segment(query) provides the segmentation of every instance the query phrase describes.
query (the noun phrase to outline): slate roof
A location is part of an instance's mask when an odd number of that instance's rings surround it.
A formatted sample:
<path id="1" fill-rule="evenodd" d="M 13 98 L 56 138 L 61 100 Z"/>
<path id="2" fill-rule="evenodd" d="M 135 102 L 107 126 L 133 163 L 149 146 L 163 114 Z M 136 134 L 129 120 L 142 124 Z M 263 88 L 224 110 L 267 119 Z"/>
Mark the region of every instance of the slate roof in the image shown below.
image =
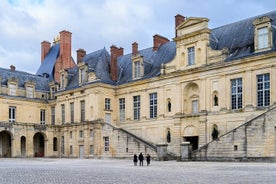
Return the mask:
<path id="1" fill-rule="evenodd" d="M 243 20 L 230 24 L 216 28 L 211 31 L 210 40 L 210 45 L 212 49 L 216 50 L 220 50 L 224 48 L 228 48 L 229 52 L 229 55 L 226 61 L 227 61 L 256 54 L 254 52 L 254 27 L 253 23 L 255 19 L 261 17 L 266 16 L 270 17 L 272 26 L 273 38 L 273 47 L 272 51 L 276 50 L 275 49 L 276 31 L 276 11 L 272 11 L 265 14 L 260 15 Z"/>
<path id="2" fill-rule="evenodd" d="M 39 76 L 25 72 L 14 70 L 15 71 L 8 69 L 0 68 L 1 84 L 2 85 L 7 85 L 8 80 L 12 78 L 14 78 L 18 80 L 18 87 L 21 88 L 25 88 L 25 86 L 24 86 L 26 82 L 35 82 L 35 89 L 41 91 L 49 91 L 49 87 L 48 82 L 49 84 L 49 79 Z"/>

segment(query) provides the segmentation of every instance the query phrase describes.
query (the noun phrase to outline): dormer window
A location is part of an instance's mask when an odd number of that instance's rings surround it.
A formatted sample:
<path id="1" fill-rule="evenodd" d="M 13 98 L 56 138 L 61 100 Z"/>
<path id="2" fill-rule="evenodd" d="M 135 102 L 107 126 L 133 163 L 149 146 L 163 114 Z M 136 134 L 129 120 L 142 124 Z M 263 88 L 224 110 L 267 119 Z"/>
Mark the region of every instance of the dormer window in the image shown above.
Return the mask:
<path id="1" fill-rule="evenodd" d="M 63 68 L 60 72 L 60 89 L 65 89 L 67 87 L 68 81 L 68 71 L 64 69 Z"/>
<path id="2" fill-rule="evenodd" d="M 134 78 L 138 78 L 141 77 L 141 62 L 140 61 L 136 61 L 135 63 L 134 61 Z"/>
<path id="3" fill-rule="evenodd" d="M 33 98 L 34 96 L 34 88 L 31 86 L 27 86 L 26 89 L 26 97 L 29 98 Z"/>
<path id="4" fill-rule="evenodd" d="M 268 41 L 268 28 L 266 27 L 261 28 L 257 29 L 258 45 L 258 49 L 263 49 L 268 47 L 269 46 Z"/>
<path id="5" fill-rule="evenodd" d="M 272 37 L 271 24 L 271 20 L 269 17 L 265 16 L 264 17 L 260 17 L 254 20 L 255 32 L 254 42 L 255 48 L 255 52 L 259 52 L 268 50 L 272 48 Z"/>
<path id="6" fill-rule="evenodd" d="M 188 66 L 194 65 L 195 63 L 195 48 L 194 47 L 190 47 L 187 49 L 188 53 Z"/>
<path id="7" fill-rule="evenodd" d="M 79 69 L 79 84 L 83 84 L 83 83 L 87 82 L 87 77 L 88 79 L 87 73 L 88 67 L 86 63 L 82 62 L 81 61 L 78 65 Z"/>
<path id="8" fill-rule="evenodd" d="M 9 95 L 14 96 L 16 96 L 16 84 L 9 84 Z"/>
<path id="9" fill-rule="evenodd" d="M 60 83 L 60 87 L 61 89 L 65 88 L 65 75 L 63 74 L 62 73 Z"/>

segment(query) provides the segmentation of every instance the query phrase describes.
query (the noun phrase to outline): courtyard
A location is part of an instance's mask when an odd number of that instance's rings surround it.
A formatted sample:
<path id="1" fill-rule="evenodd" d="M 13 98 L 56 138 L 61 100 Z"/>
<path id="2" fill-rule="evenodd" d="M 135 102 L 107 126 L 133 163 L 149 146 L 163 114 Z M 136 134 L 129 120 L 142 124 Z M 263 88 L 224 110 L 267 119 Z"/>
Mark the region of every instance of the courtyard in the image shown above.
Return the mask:
<path id="1" fill-rule="evenodd" d="M 134 166 L 131 159 L 59 159 L 37 158 L 24 159 L 16 158 L 0 158 L 0 184 L 37 184 L 50 184 L 54 183 L 63 184 L 74 184 L 79 183 L 86 184 L 136 184 L 140 183 L 147 184 L 172 184 L 195 183 L 214 183 L 218 184 L 225 183 L 240 183 L 244 184 L 249 183 L 276 183 L 276 163 L 244 162 L 185 162 L 167 161 L 163 162 L 157 161 L 152 161 L 150 166 L 138 166 Z"/>

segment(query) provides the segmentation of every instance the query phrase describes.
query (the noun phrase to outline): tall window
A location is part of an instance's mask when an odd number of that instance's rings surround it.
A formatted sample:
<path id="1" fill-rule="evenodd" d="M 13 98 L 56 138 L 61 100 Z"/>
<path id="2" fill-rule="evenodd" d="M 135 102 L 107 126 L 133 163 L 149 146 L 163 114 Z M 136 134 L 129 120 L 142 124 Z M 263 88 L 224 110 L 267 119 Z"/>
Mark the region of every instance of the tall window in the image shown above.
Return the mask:
<path id="1" fill-rule="evenodd" d="M 111 100 L 109 98 L 105 98 L 105 110 L 110 110 L 111 109 L 111 105 L 110 104 Z"/>
<path id="2" fill-rule="evenodd" d="M 33 98 L 34 94 L 33 96 L 34 88 L 32 87 L 28 87 L 30 86 L 26 87 L 26 97 L 29 98 Z"/>
<path id="3" fill-rule="evenodd" d="M 136 61 L 134 64 L 134 78 L 138 78 L 141 77 L 141 62 L 140 61 Z"/>
<path id="4" fill-rule="evenodd" d="M 104 151 L 107 152 L 109 151 L 109 137 L 104 137 Z"/>
<path id="5" fill-rule="evenodd" d="M 193 100 L 192 103 L 192 113 L 195 113 L 193 114 L 198 113 L 198 100 Z"/>
<path id="6" fill-rule="evenodd" d="M 45 109 L 41 109 L 40 112 L 40 124 L 44 125 L 45 123 Z"/>
<path id="7" fill-rule="evenodd" d="M 268 43 L 268 28 L 266 27 L 262 27 L 264 28 L 261 28 L 257 30 L 258 34 L 258 49 L 267 48 L 269 46 Z"/>
<path id="8" fill-rule="evenodd" d="M 157 93 L 151 93 L 150 95 L 149 93 L 150 101 L 150 118 L 156 118 L 157 116 Z"/>
<path id="9" fill-rule="evenodd" d="M 16 94 L 16 85 L 14 84 L 9 84 L 9 95 L 15 96 Z"/>
<path id="10" fill-rule="evenodd" d="M 268 74 L 263 74 L 261 75 L 257 75 L 257 106 L 269 106 L 270 104 L 270 75 Z"/>
<path id="11" fill-rule="evenodd" d="M 238 109 L 242 108 L 242 90 L 243 92 L 242 87 L 242 78 L 238 78 L 236 79 L 232 79 L 231 82 L 231 103 L 232 107 L 230 108 L 234 109 Z"/>
<path id="12" fill-rule="evenodd" d="M 134 116 L 134 120 L 139 120 L 140 118 L 140 95 L 136 96 L 133 96 L 133 104 Z"/>
<path id="13" fill-rule="evenodd" d="M 126 121 L 125 120 L 125 98 L 120 98 L 119 101 L 119 110 L 120 122 Z"/>
<path id="14" fill-rule="evenodd" d="M 79 132 L 79 138 L 83 138 L 83 131 L 81 129 Z"/>
<path id="15" fill-rule="evenodd" d="M 12 106 L 10 106 L 9 109 L 9 122 L 15 122 L 16 120 L 16 107 Z"/>
<path id="16" fill-rule="evenodd" d="M 80 102 L 81 110 L 80 114 L 81 112 L 81 122 L 84 122 L 85 120 L 85 101 L 83 100 L 81 101 Z"/>
<path id="17" fill-rule="evenodd" d="M 55 123 L 55 107 L 51 107 L 51 124 L 54 125 Z"/>
<path id="18" fill-rule="evenodd" d="M 62 90 L 65 86 L 65 75 L 63 74 L 61 76 L 60 87 Z"/>
<path id="19" fill-rule="evenodd" d="M 74 123 L 74 102 L 71 102 L 70 105 L 70 117 L 71 123 Z"/>
<path id="20" fill-rule="evenodd" d="M 189 47 L 188 50 L 188 63 L 189 67 L 190 65 L 194 65 L 195 63 L 195 51 L 194 47 Z"/>
<path id="21" fill-rule="evenodd" d="M 53 151 L 58 151 L 58 146 L 57 139 L 58 138 L 54 137 L 53 142 Z"/>
<path id="22" fill-rule="evenodd" d="M 61 106 L 61 119 L 63 125 L 65 122 L 65 106 L 63 103 Z"/>
<path id="23" fill-rule="evenodd" d="M 84 83 L 85 81 L 85 69 L 83 68 L 84 69 L 80 69 L 80 83 Z"/>

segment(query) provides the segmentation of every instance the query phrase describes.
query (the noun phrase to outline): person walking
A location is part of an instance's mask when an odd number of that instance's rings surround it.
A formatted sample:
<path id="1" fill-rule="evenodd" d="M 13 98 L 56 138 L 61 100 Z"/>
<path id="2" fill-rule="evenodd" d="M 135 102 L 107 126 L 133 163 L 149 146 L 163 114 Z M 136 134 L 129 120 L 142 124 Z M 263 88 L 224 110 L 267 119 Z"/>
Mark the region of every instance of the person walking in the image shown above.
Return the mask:
<path id="1" fill-rule="evenodd" d="M 150 161 L 151 157 L 148 153 L 146 157 L 147 166 L 151 165 L 150 164 Z"/>
<path id="2" fill-rule="evenodd" d="M 142 153 L 142 151 L 139 155 L 138 160 L 139 158 L 139 165 L 142 166 L 143 166 L 143 163 L 144 157 Z"/>
<path id="3" fill-rule="evenodd" d="M 134 166 L 137 166 L 138 158 L 136 154 L 134 154 L 133 158 Z"/>

